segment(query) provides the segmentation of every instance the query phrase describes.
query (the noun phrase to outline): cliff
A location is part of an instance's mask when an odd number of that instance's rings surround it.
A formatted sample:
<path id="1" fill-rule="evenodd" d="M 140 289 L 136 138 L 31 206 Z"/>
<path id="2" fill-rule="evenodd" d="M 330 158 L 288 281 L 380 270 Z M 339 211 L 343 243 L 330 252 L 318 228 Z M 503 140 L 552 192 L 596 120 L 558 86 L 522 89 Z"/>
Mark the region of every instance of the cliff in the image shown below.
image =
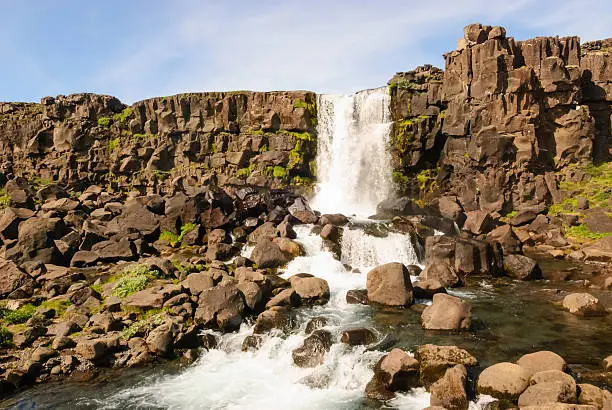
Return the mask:
<path id="1" fill-rule="evenodd" d="M 252 185 L 275 187 L 308 184 L 312 178 L 311 163 L 315 155 L 316 100 L 312 92 L 216 92 L 178 95 L 141 101 L 129 106 L 110 96 L 83 94 L 43 98 L 40 104 L 14 103 L 0 103 L 0 144 L 1 180 L 21 176 L 33 181 L 54 181 L 64 184 L 85 186 L 95 183 L 104 183 L 123 190 L 132 189 L 161 193 L 170 191 L 183 185 L 193 185 L 215 178 L 219 184 Z"/>
<path id="2" fill-rule="evenodd" d="M 611 39 L 581 45 L 578 37 L 543 37 L 522 41 L 507 37 L 505 28 L 474 24 L 466 27 L 456 50 L 445 54 L 445 71 L 426 65 L 410 72 L 396 74 L 389 83 L 394 124 L 391 141 L 394 158 L 395 180 L 409 193 L 426 198 L 440 193 L 456 195 L 465 211 L 479 209 L 503 214 L 524 207 L 542 208 L 547 202 L 564 200 L 556 185 L 574 165 L 597 163 L 609 160 L 612 139 L 610 130 L 612 65 Z"/>

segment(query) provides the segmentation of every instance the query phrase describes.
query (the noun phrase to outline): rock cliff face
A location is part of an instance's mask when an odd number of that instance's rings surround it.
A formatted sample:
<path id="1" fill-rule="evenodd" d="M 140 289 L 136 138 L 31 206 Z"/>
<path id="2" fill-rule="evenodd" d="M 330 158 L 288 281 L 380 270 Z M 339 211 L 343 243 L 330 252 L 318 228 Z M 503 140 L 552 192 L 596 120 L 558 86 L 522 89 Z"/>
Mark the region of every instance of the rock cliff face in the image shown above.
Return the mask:
<path id="1" fill-rule="evenodd" d="M 570 164 L 608 161 L 611 138 L 610 131 L 612 64 L 611 39 L 581 45 L 578 37 L 541 37 L 519 42 L 507 36 L 504 28 L 474 24 L 466 27 L 456 50 L 445 54 L 446 67 L 444 72 L 432 66 L 420 67 L 411 72 L 399 73 L 389 82 L 395 124 L 391 141 L 394 157 L 395 178 L 410 194 L 423 196 L 438 189 L 456 195 L 464 209 L 503 213 L 526 206 L 541 206 L 555 197 L 558 176 L 554 173 Z"/>
<path id="2" fill-rule="evenodd" d="M 275 187 L 308 184 L 313 176 L 310 165 L 315 155 L 316 100 L 312 92 L 248 92 L 184 94 L 141 101 L 128 107 L 114 97 L 90 94 L 81 94 L 43 98 L 40 104 L 0 103 L 0 156 L 2 179 L 20 176 L 39 181 L 55 181 L 65 184 L 107 183 L 117 188 L 163 193 L 185 185 L 193 185 L 215 178 L 219 184 L 252 185 Z"/>

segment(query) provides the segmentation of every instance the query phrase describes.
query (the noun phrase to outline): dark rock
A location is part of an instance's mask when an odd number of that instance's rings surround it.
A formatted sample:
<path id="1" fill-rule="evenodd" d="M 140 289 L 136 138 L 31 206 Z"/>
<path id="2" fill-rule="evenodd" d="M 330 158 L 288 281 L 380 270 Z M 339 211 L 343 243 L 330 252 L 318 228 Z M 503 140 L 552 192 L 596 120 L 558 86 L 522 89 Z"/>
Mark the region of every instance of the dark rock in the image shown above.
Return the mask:
<path id="1" fill-rule="evenodd" d="M 352 304 L 360 304 L 367 305 L 368 301 L 367 290 L 363 289 L 353 289 L 355 290 L 351 290 L 347 291 L 346 298 L 347 303 Z"/>
<path id="2" fill-rule="evenodd" d="M 516 279 L 523 280 L 532 280 L 541 278 L 541 271 L 536 261 L 524 255 L 506 255 L 504 258 L 504 265 L 507 275 Z"/>
<path id="3" fill-rule="evenodd" d="M 299 367 L 315 367 L 323 363 L 325 353 L 329 351 L 333 342 L 331 332 L 324 330 L 315 330 L 312 334 L 305 339 L 302 346 L 299 347 L 292 352 L 292 357 L 295 364 Z"/>
<path id="4" fill-rule="evenodd" d="M 218 286 L 202 291 L 199 296 L 198 305 L 195 314 L 194 319 L 196 323 L 206 326 L 214 326 L 219 328 L 224 331 L 230 331 L 238 329 L 243 319 L 243 314 L 245 306 L 242 294 L 235 286 L 229 285 L 227 286 Z"/>
<path id="5" fill-rule="evenodd" d="M 314 331 L 321 328 L 325 327 L 327 325 L 328 321 L 325 317 L 313 317 L 307 324 L 305 331 L 306 334 L 310 334 Z"/>
<path id="6" fill-rule="evenodd" d="M 344 330 L 341 337 L 341 343 L 347 344 L 351 346 L 364 345 L 368 345 L 376 342 L 377 338 L 376 334 L 372 330 L 365 328 L 357 328 L 353 329 Z"/>

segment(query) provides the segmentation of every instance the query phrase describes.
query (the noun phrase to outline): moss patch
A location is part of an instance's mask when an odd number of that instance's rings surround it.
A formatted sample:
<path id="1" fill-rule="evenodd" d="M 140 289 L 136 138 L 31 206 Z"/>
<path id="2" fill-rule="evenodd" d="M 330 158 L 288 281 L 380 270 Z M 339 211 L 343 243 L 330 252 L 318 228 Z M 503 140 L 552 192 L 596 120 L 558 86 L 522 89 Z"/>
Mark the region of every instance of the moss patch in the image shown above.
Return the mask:
<path id="1" fill-rule="evenodd" d="M 565 232 L 566 236 L 578 239 L 587 240 L 595 240 L 603 238 L 608 236 L 612 236 L 612 232 L 600 233 L 596 233 L 591 231 L 586 224 L 583 224 L 566 228 Z"/>
<path id="2" fill-rule="evenodd" d="M 107 129 L 110 128 L 112 122 L 111 118 L 107 117 L 99 117 L 97 121 L 98 126 L 102 127 Z"/>

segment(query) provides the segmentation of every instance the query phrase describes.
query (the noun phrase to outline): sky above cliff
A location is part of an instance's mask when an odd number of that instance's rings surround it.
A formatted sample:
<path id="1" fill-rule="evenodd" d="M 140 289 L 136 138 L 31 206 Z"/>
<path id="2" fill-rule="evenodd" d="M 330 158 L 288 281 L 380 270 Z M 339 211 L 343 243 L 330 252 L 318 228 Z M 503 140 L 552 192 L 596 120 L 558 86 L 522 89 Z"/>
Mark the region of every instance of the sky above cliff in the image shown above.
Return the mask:
<path id="1" fill-rule="evenodd" d="M 396 71 L 405 71 L 427 62 L 443 68 L 442 53 L 454 49 L 465 25 L 474 22 L 505 26 L 509 35 L 519 39 L 548 35 L 579 35 L 583 41 L 612 37 L 612 0 L 513 0 L 437 0 L 433 1 L 369 0 L 233 0 L 108 0 L 101 2 L 74 0 L 0 0 L 0 56 L 0 101 L 37 101 L 43 96 L 86 91 L 114 95 L 128 103 L 148 97 L 209 90 L 260 90 L 307 89 L 322 93 L 345 93 L 384 85 Z"/>

